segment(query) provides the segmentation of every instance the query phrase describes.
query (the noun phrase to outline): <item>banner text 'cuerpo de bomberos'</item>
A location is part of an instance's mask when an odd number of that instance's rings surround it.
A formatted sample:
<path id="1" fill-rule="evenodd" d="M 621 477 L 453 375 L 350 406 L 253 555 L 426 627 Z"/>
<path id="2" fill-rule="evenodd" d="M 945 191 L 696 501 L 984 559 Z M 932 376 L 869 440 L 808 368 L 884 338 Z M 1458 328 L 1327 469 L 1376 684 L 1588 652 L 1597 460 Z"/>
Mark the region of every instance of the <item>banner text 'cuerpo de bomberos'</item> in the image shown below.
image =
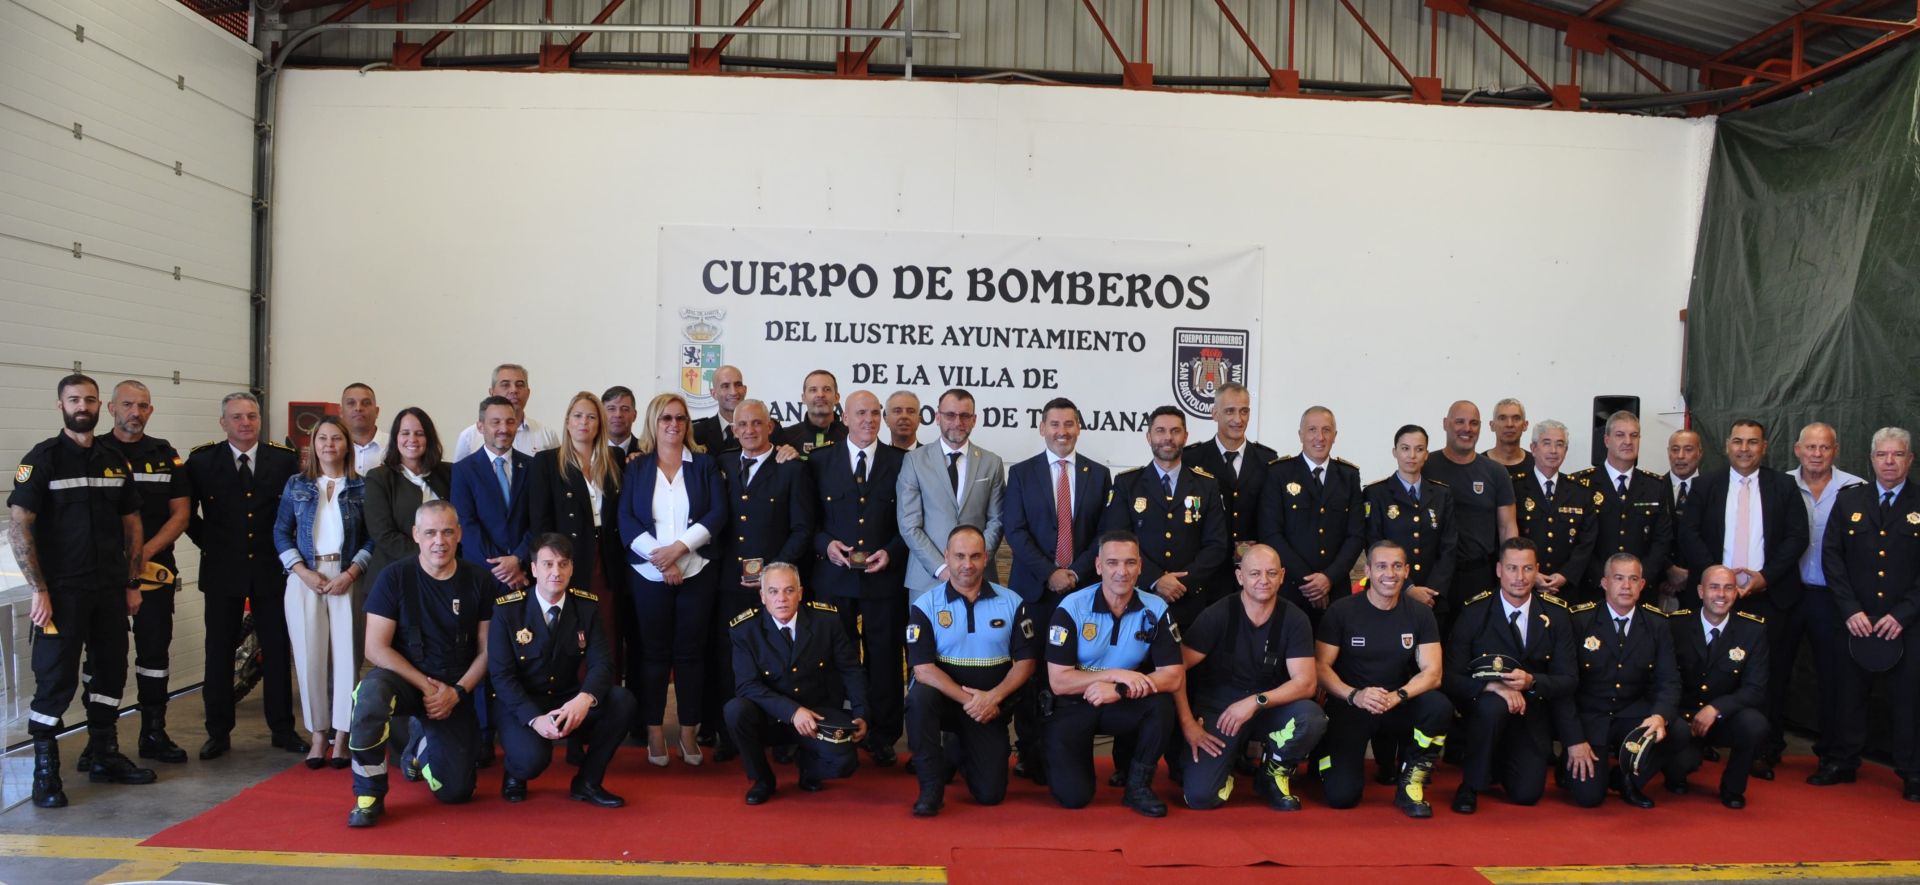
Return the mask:
<path id="1" fill-rule="evenodd" d="M 801 385 L 809 370 L 834 372 L 842 395 L 865 388 L 883 399 L 902 388 L 920 397 L 924 423 L 933 424 L 938 395 L 952 387 L 966 388 L 975 396 L 975 442 L 1014 460 L 1040 449 L 1037 429 L 1047 401 L 1066 396 L 1080 408 L 1086 428 L 1080 450 L 1111 464 L 1138 464 L 1148 457 L 1142 438 L 1150 411 L 1174 403 L 1189 415 L 1193 440 L 1207 438 L 1216 385 L 1257 379 L 1263 254 L 1253 247 L 1000 235 L 686 227 L 662 229 L 659 268 L 660 384 L 685 394 L 697 415 L 713 412 L 712 373 L 723 363 L 741 368 L 751 397 L 766 400 L 781 424 L 802 420 Z M 937 432 L 929 426 L 919 438 L 930 443 Z"/>

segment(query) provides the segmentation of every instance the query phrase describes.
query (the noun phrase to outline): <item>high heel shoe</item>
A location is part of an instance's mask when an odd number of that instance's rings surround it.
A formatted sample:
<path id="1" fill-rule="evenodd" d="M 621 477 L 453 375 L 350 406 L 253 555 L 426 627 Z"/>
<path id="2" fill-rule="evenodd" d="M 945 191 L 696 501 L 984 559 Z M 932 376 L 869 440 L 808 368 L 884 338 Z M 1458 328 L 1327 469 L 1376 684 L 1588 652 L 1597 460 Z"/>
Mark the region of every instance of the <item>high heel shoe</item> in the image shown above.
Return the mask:
<path id="1" fill-rule="evenodd" d="M 305 757 L 304 764 L 310 770 L 316 770 L 325 767 L 328 746 L 318 735 L 310 742 L 309 755 Z"/>
<path id="2" fill-rule="evenodd" d="M 330 767 L 337 770 L 349 768 L 351 764 L 350 748 L 342 741 L 333 745 L 331 758 L 329 760 Z"/>
<path id="3" fill-rule="evenodd" d="M 663 752 L 657 755 L 653 753 L 650 744 L 646 754 L 648 763 L 657 767 L 666 767 L 669 763 L 670 757 L 663 747 Z"/>
<path id="4" fill-rule="evenodd" d="M 696 741 L 694 749 L 690 750 L 683 738 L 679 748 L 684 762 L 688 765 L 697 767 L 704 763 L 704 756 L 699 750 Z"/>

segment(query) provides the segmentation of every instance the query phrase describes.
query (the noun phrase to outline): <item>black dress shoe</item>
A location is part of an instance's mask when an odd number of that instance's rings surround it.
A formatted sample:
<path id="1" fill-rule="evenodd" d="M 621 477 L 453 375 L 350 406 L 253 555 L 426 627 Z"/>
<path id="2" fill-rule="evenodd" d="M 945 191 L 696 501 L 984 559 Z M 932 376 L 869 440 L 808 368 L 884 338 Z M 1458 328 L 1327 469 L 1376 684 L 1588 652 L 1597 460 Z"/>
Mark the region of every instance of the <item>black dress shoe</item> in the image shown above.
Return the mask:
<path id="1" fill-rule="evenodd" d="M 347 823 L 350 828 L 361 828 L 372 827 L 384 813 L 384 801 L 382 797 L 366 796 L 356 797 L 356 805 L 350 813 Z"/>
<path id="2" fill-rule="evenodd" d="M 752 806 L 764 804 L 775 794 L 775 785 L 769 782 L 756 781 L 752 783 L 745 795 L 745 804 Z"/>
<path id="3" fill-rule="evenodd" d="M 154 730 L 141 732 L 138 742 L 138 754 L 140 758 L 175 764 L 186 762 L 188 757 L 186 751 L 171 740 L 164 730 Z"/>
<path id="4" fill-rule="evenodd" d="M 219 737 L 210 737 L 201 747 L 198 752 L 199 759 L 204 761 L 218 758 L 226 754 L 231 748 L 229 739 L 223 735 Z"/>
<path id="5" fill-rule="evenodd" d="M 884 744 L 876 744 L 869 750 L 874 765 L 881 767 L 891 767 L 897 760 L 897 753 L 891 742 Z"/>
<path id="6" fill-rule="evenodd" d="M 1732 794 L 1722 794 L 1720 798 L 1721 802 L 1726 808 L 1736 810 L 1745 809 L 1746 803 L 1743 796 Z"/>
<path id="7" fill-rule="evenodd" d="M 349 768 L 351 764 L 351 760 L 350 756 L 334 756 L 329 761 L 330 767 L 337 770 Z"/>
<path id="8" fill-rule="evenodd" d="M 585 802 L 603 808 L 618 808 L 624 806 L 626 800 L 605 790 L 601 785 L 590 783 L 576 777 L 570 785 L 569 799 Z"/>
<path id="9" fill-rule="evenodd" d="M 1463 785 L 1457 790 L 1452 803 L 1452 810 L 1456 813 L 1467 815 L 1477 812 L 1477 794 L 1475 790 Z"/>
<path id="10" fill-rule="evenodd" d="M 802 776 L 798 781 L 798 785 L 801 790 L 808 792 L 820 792 L 824 787 L 824 783 L 819 779 L 806 777 Z"/>
<path id="11" fill-rule="evenodd" d="M 293 733 L 275 734 L 271 739 L 271 746 L 288 751 L 286 752 L 304 754 L 312 748 L 309 743 L 298 735 Z"/>
<path id="12" fill-rule="evenodd" d="M 1821 763 L 1814 774 L 1807 776 L 1806 783 L 1815 786 L 1829 786 L 1848 783 L 1853 783 L 1857 781 L 1857 771 L 1850 769 L 1843 769 L 1825 763 Z"/>
<path id="13" fill-rule="evenodd" d="M 1622 789 L 1621 796 L 1626 803 L 1637 808 L 1646 809 L 1654 808 L 1656 804 L 1652 798 L 1647 796 L 1639 790 L 1634 788 Z"/>
<path id="14" fill-rule="evenodd" d="M 1772 781 L 1776 778 L 1774 764 L 1764 759 L 1756 759 L 1750 769 L 1750 777 L 1766 781 Z"/>
<path id="15" fill-rule="evenodd" d="M 320 757 L 307 757 L 304 761 L 305 767 L 311 770 L 318 770 L 326 766 L 327 760 Z"/>
<path id="16" fill-rule="evenodd" d="M 1690 790 L 1690 784 L 1683 778 L 1667 777 L 1664 782 L 1664 787 L 1667 792 L 1674 794 L 1687 794 Z"/>
<path id="17" fill-rule="evenodd" d="M 502 782 L 501 795 L 505 801 L 517 803 L 525 801 L 528 793 L 528 785 L 526 781 L 509 776 L 505 776 Z"/>

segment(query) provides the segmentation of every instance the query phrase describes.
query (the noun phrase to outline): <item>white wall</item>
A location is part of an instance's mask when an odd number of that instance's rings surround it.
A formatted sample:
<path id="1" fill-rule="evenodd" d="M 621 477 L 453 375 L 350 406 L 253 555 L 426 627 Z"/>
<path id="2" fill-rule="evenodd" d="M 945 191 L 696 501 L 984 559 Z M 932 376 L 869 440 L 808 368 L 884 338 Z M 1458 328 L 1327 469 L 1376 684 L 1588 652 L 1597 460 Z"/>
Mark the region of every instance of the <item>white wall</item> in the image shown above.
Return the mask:
<path id="1" fill-rule="evenodd" d="M 1267 248 L 1263 368 L 1255 403 L 1261 438 L 1288 452 L 1298 412 L 1316 401 L 1337 410 L 1343 435 L 1336 449 L 1372 479 L 1390 471 L 1389 435 L 1405 421 L 1437 427 L 1449 401 L 1520 396 L 1534 418 L 1559 417 L 1574 427 L 1575 465 L 1583 465 L 1592 395 L 1639 394 L 1648 413 L 1646 466 L 1664 466 L 1664 438 L 1678 417 L 1681 309 L 1687 294 L 1711 123 L 1600 115 L 1029 86 L 653 75 L 291 71 L 284 76 L 279 135 L 273 362 L 275 399 L 330 399 L 353 377 L 375 384 L 389 416 L 407 404 L 426 406 L 449 440 L 470 417 L 493 363 L 516 360 L 532 369 L 534 415 L 555 422 L 572 390 L 652 386 L 656 228 L 681 223 L 967 231 L 1259 244 Z M 748 378 L 758 396 L 793 399 L 804 368 L 789 378 Z"/>

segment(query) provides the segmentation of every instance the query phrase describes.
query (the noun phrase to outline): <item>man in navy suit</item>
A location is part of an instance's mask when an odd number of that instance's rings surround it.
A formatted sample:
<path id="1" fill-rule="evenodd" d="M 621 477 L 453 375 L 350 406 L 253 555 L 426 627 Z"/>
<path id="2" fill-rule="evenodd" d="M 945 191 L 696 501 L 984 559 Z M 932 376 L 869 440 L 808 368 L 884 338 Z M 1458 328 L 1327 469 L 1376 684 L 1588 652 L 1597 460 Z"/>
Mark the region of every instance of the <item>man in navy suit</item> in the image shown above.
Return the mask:
<path id="1" fill-rule="evenodd" d="M 1804 591 L 1798 563 L 1811 538 L 1804 499 L 1793 477 L 1762 465 L 1767 448 L 1766 429 L 1756 419 L 1735 419 L 1725 446 L 1729 469 L 1718 473 L 1703 471 L 1696 479 L 1681 518 L 1680 540 L 1686 567 L 1695 575 L 1703 575 L 1706 567 L 1720 563 L 1734 569 L 1739 598 L 1738 609 L 1765 618 L 1770 649 L 1766 710 L 1772 734 L 1753 770 L 1754 776 L 1772 780 L 1772 766 L 1784 744 L 1785 709 L 1794 655 L 1784 651 L 1796 622 L 1805 616 L 1800 604 Z M 1699 609 L 1698 590 L 1688 588 L 1679 602 L 1683 608 Z"/>
<path id="2" fill-rule="evenodd" d="M 843 443 L 815 451 L 807 462 L 819 506 L 812 546 L 818 558 L 811 583 L 814 592 L 837 609 L 845 633 L 863 647 L 871 713 L 867 748 L 877 766 L 890 766 L 896 759 L 895 745 L 903 730 L 903 669 L 908 601 L 903 583 L 907 549 L 897 525 L 897 480 L 906 452 L 878 440 L 883 411 L 878 397 L 861 389 L 846 397 L 843 415 L 846 431 Z"/>
<path id="3" fill-rule="evenodd" d="M 1077 405 L 1065 398 L 1055 398 L 1045 405 L 1039 432 L 1047 450 L 1014 465 L 1009 472 L 1003 507 L 1003 520 L 1012 557 L 1010 588 L 1020 595 L 1035 623 L 1048 624 L 1062 596 L 1098 580 L 1093 567 L 1100 519 L 1112 486 L 1109 468 L 1074 451 L 1083 425 Z M 1014 708 L 1020 761 L 1016 771 L 1044 784 L 1045 776 L 1040 766 L 1043 753 L 1035 686 L 1024 686 Z"/>
<path id="4" fill-rule="evenodd" d="M 454 464 L 450 498 L 459 515 L 462 530 L 461 557 L 487 567 L 506 592 L 530 586 L 527 569 L 531 539 L 525 493 L 533 459 L 514 449 L 513 442 L 518 428 L 511 401 L 494 395 L 481 401 L 477 426 L 483 444 L 481 449 Z"/>

